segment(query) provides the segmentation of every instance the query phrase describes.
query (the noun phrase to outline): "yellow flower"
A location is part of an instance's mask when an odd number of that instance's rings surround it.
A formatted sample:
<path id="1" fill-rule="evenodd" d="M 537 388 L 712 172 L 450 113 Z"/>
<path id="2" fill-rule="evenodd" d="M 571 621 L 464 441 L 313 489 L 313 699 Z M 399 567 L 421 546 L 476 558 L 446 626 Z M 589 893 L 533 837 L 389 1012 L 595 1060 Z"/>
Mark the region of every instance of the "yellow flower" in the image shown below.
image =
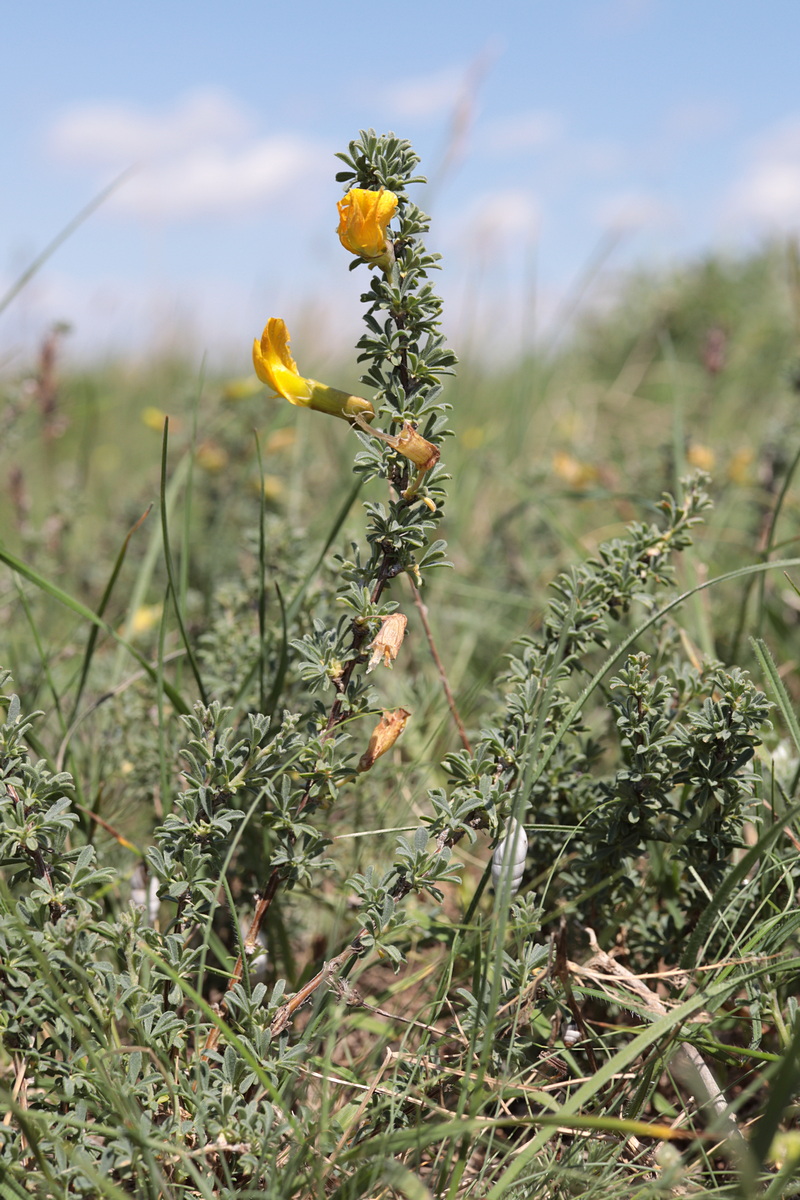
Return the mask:
<path id="1" fill-rule="evenodd" d="M 307 407 L 349 420 L 359 416 L 374 416 L 373 405 L 367 400 L 341 391 L 300 375 L 289 349 L 290 338 L 284 321 L 278 318 L 270 318 L 260 340 L 255 339 L 253 346 L 253 360 L 255 371 L 259 378 L 279 395 L 294 405 Z"/>
<path id="2" fill-rule="evenodd" d="M 225 384 L 222 393 L 225 400 L 234 401 L 242 400 L 254 395 L 260 390 L 259 383 L 250 375 L 246 377 L 237 378 L 230 380 Z"/>
<path id="3" fill-rule="evenodd" d="M 393 246 L 386 236 L 386 228 L 398 208 L 398 199 L 395 194 L 382 188 L 378 191 L 353 187 L 338 203 L 339 219 L 338 236 L 344 248 L 377 266 L 388 267 L 394 260 Z"/>
<path id="4" fill-rule="evenodd" d="M 251 480 L 251 490 L 257 494 L 263 494 L 264 498 L 269 502 L 276 502 L 282 495 L 284 490 L 284 486 L 282 481 L 279 477 L 269 474 L 263 476 L 263 482 L 261 478 Z"/>
<path id="5" fill-rule="evenodd" d="M 755 457 L 753 450 L 749 447 L 742 447 L 734 453 L 730 460 L 728 467 L 728 476 L 735 483 L 741 485 L 751 483 L 753 479 L 752 465 Z"/>
<path id="6" fill-rule="evenodd" d="M 132 637 L 140 636 L 149 632 L 160 623 L 162 612 L 162 605 L 160 604 L 142 605 L 136 608 L 129 621 L 129 632 Z"/>
<path id="7" fill-rule="evenodd" d="M 272 433 L 267 440 L 265 447 L 266 454 L 277 454 L 293 446 L 296 441 L 296 430 L 291 427 L 285 427 Z"/>
<path id="8" fill-rule="evenodd" d="M 197 446 L 195 460 L 198 466 L 212 474 L 223 471 L 228 466 L 229 456 L 225 448 L 212 439 L 206 439 Z"/>
<path id="9" fill-rule="evenodd" d="M 140 415 L 142 422 L 150 429 L 157 432 L 162 432 L 166 414 L 160 409 L 154 406 L 148 406 L 142 410 Z"/>
<path id="10" fill-rule="evenodd" d="M 716 462 L 716 457 L 714 451 L 708 446 L 698 443 L 692 443 L 688 448 L 686 455 L 688 464 L 696 468 L 706 471 L 712 471 Z"/>
<path id="11" fill-rule="evenodd" d="M 553 454 L 552 467 L 555 474 L 570 486 L 576 489 L 585 489 L 590 485 L 597 482 L 599 478 L 599 471 L 591 464 L 580 460 L 565 451 L 560 451 Z"/>

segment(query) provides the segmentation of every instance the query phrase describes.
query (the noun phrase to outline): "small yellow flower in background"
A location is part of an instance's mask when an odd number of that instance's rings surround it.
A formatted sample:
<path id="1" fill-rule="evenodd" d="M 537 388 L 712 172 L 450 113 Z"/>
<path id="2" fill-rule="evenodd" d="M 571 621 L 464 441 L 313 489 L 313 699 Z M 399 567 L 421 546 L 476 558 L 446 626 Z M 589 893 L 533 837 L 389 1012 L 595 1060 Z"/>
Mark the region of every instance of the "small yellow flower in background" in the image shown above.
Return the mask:
<path id="1" fill-rule="evenodd" d="M 293 446 L 296 441 L 296 430 L 291 427 L 287 427 L 278 430 L 269 436 L 265 445 L 265 452 L 269 454 L 279 453 Z"/>
<path id="2" fill-rule="evenodd" d="M 394 744 L 404 729 L 410 714 L 407 710 L 400 708 L 391 712 L 385 711 L 372 733 L 367 749 L 359 760 L 358 769 L 359 773 L 369 770 L 378 758 L 389 750 Z"/>
<path id="3" fill-rule="evenodd" d="M 396 659 L 405 636 L 407 621 L 407 617 L 398 611 L 381 618 L 382 624 L 380 629 L 371 643 L 372 654 L 367 669 L 367 674 L 378 666 L 382 657 L 384 666 L 391 668 L 392 661 Z"/>
<path id="4" fill-rule="evenodd" d="M 486 431 L 484 427 L 472 425 L 463 430 L 460 440 L 464 449 L 471 450 L 475 450 L 482 446 L 486 437 Z"/>
<path id="5" fill-rule="evenodd" d="M 753 473 L 752 468 L 755 456 L 751 447 L 742 447 L 733 454 L 728 465 L 728 475 L 731 481 L 739 485 L 744 485 L 753 482 Z"/>
<path id="6" fill-rule="evenodd" d="M 706 471 L 712 471 L 716 462 L 716 456 L 714 452 L 710 447 L 697 443 L 692 443 L 688 448 L 686 455 L 687 463 L 696 468 Z"/>
<path id="7" fill-rule="evenodd" d="M 570 486 L 577 489 L 583 489 L 599 480 L 599 472 L 593 465 L 579 460 L 567 452 L 561 451 L 553 454 L 552 465 L 553 472 L 561 479 Z"/>
<path id="8" fill-rule="evenodd" d="M 254 339 L 253 360 L 255 371 L 259 378 L 279 395 L 294 405 L 306 407 L 351 421 L 360 416 L 374 416 L 373 405 L 367 400 L 338 390 L 300 375 L 289 349 L 290 339 L 284 320 L 277 318 L 270 318 L 260 340 Z"/>
<path id="9" fill-rule="evenodd" d="M 154 406 L 148 406 L 142 410 L 140 415 L 143 423 L 147 428 L 159 433 L 163 432 L 164 422 L 168 415 L 162 410 Z M 170 417 L 170 430 L 173 432 L 180 428 L 180 421 Z"/>
<path id="10" fill-rule="evenodd" d="M 339 215 L 338 237 L 346 250 L 386 270 L 394 261 L 393 247 L 386 234 L 387 227 L 398 207 L 398 199 L 395 194 L 382 188 L 377 191 L 353 187 L 337 204 Z"/>
<path id="11" fill-rule="evenodd" d="M 197 465 L 209 473 L 214 474 L 222 471 L 228 466 L 229 460 L 228 452 L 217 442 L 208 438 L 197 446 L 195 458 Z"/>
<path id="12" fill-rule="evenodd" d="M 130 621 L 129 631 L 131 636 L 139 636 L 147 633 L 154 629 L 160 622 L 162 614 L 162 603 L 148 605 L 141 605 L 134 612 Z"/>
<path id="13" fill-rule="evenodd" d="M 252 490 L 257 494 L 263 491 L 263 495 L 266 500 L 270 502 L 277 501 L 282 495 L 284 491 L 284 486 L 283 482 L 279 477 L 272 475 L 263 475 L 263 482 L 260 477 L 252 480 Z"/>
<path id="14" fill-rule="evenodd" d="M 227 400 L 236 401 L 245 399 L 256 394 L 260 391 L 260 384 L 253 379 L 252 376 L 248 376 L 230 380 L 225 385 L 223 389 L 223 397 Z"/>

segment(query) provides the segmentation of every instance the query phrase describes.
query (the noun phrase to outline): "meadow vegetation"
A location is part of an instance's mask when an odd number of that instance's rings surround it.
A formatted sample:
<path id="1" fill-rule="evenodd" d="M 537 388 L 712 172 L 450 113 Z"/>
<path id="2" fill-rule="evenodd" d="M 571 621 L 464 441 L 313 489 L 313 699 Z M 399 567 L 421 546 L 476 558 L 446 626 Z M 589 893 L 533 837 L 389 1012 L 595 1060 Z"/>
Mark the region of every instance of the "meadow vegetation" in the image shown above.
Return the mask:
<path id="1" fill-rule="evenodd" d="M 540 1197 L 788 1196 L 800 1191 L 797 883 L 800 876 L 800 726 L 798 722 L 800 271 L 794 245 L 629 279 L 612 307 L 580 318 L 568 336 L 501 366 L 452 355 L 440 335 L 441 317 L 414 154 L 405 142 L 364 133 L 344 157 L 343 187 L 398 195 L 386 241 L 342 278 L 365 293 L 366 329 L 353 352 L 323 365 L 296 336 L 300 384 L 320 378 L 371 399 L 370 424 L 395 440 L 273 395 L 253 379 L 214 378 L 175 360 L 64 369 L 61 330 L 44 339 L 40 359 L 0 380 L 0 868 L 0 1180 L 8 1196 Z M 490 862 L 512 819 L 528 834 L 521 888 L 512 892 L 513 846 Z M 443 457 L 421 472 L 396 440 L 406 421 Z"/>

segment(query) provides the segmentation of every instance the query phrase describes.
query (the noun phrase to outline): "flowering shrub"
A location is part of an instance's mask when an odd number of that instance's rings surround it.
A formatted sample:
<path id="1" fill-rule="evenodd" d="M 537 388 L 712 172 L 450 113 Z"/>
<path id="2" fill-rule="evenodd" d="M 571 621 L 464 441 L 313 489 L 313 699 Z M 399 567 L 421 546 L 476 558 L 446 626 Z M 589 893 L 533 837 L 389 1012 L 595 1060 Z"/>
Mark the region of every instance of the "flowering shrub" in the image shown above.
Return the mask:
<path id="1" fill-rule="evenodd" d="M 482 729 L 457 729 L 462 746 L 431 762 L 401 603 L 421 604 L 432 572 L 446 563 L 441 538 L 449 478 L 441 454 L 450 430 L 442 382 L 456 364 L 440 333 L 441 304 L 428 278 L 439 261 L 423 244 L 429 220 L 408 196 L 418 161 L 408 142 L 366 131 L 342 156 L 339 238 L 365 274 L 362 398 L 299 375 L 284 322 L 272 317 L 253 349 L 257 377 L 292 405 L 345 419 L 359 486 L 375 480 L 362 541 L 321 566 L 283 519 L 270 519 L 262 480 L 250 575 L 217 597 L 217 611 L 197 640 L 183 618 L 169 540 L 165 434 L 162 527 L 168 601 L 174 604 L 191 675 L 170 670 L 162 638 L 156 664 L 137 651 L 147 702 L 132 700 L 112 732 L 139 748 L 123 766 L 156 816 L 139 841 L 101 817 L 88 783 L 39 752 L 38 715 L 27 717 L 3 673 L 5 721 L 0 729 L 0 973 L 3 1061 L 2 1181 L 9 1195 L 172 1196 L 467 1194 L 469 1171 L 482 1172 L 477 1194 L 564 1195 L 605 1185 L 655 1196 L 691 1180 L 710 1191 L 733 1176 L 754 1189 L 793 1087 L 798 1033 L 791 983 L 796 971 L 797 770 L 764 770 L 771 704 L 745 671 L 688 649 L 676 625 L 676 563 L 711 504 L 702 474 L 684 480 L 681 495 L 662 497 L 658 522 L 637 522 L 553 579 L 550 603 L 486 688 Z M 366 861 L 341 849 L 366 832 L 359 808 L 374 804 L 392 778 L 412 793 L 415 822 L 375 839 Z M 781 677 L 761 642 L 758 657 L 785 722 L 793 719 Z M 386 966 L 402 975 L 412 1015 L 398 1011 Z M 271 622 L 263 581 L 280 579 Z M 36 583 L 34 569 L 2 552 L 20 576 Z M 136 742 L 154 704 L 160 724 Z M 91 637 L 73 711 L 93 661 Z M 770 1074 L 773 1099 L 748 1071 Z M 741 1129 L 750 1117 L 761 1120 L 749 1142 Z M 107 633 L 102 604 L 92 626 Z M 74 714 L 57 757 L 69 750 Z"/>

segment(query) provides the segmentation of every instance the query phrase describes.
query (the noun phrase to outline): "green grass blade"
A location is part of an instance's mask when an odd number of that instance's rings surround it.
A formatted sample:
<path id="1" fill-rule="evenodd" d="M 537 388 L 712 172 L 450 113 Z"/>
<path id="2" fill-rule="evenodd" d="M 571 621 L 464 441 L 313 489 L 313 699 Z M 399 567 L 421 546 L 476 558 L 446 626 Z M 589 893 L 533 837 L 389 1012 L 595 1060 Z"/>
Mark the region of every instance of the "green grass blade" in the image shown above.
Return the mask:
<path id="1" fill-rule="evenodd" d="M 265 712 L 266 694 L 266 649 L 265 645 L 266 623 L 266 534 L 265 526 L 266 500 L 264 489 L 264 471 L 260 440 L 255 430 L 254 435 L 260 482 L 259 513 L 259 568 L 258 601 L 259 653 L 258 659 L 259 681 L 259 704 L 261 713 Z"/>
<path id="2" fill-rule="evenodd" d="M 290 602 L 286 612 L 287 623 L 291 624 L 298 611 L 309 586 L 315 577 L 326 555 L 337 536 L 355 501 L 363 484 L 363 477 L 358 476 L 335 517 L 327 538 L 316 560 L 304 579 Z"/>
<path id="3" fill-rule="evenodd" d="M 756 1126 L 751 1143 L 752 1150 L 759 1165 L 763 1163 L 787 1107 L 796 1095 L 798 1077 L 800 1077 L 800 1014 L 795 1018 L 795 1027 L 791 1041 L 784 1054 L 781 1062 L 769 1076 L 769 1089 L 767 1103 Z"/>
<path id="4" fill-rule="evenodd" d="M 160 521 L 152 525 L 149 541 L 130 592 L 128 615 L 123 627 L 123 637 L 127 640 L 131 639 L 135 615 L 145 601 L 162 548 L 162 530 Z M 181 459 L 173 471 L 167 488 L 166 503 L 168 518 L 174 509 L 177 497 L 187 478 L 190 464 L 190 457 L 187 453 Z M 121 647 L 114 664 L 112 679 L 115 683 L 119 681 L 124 667 L 124 652 Z"/>
<path id="5" fill-rule="evenodd" d="M 167 495 L 167 458 L 169 427 L 169 417 L 165 418 L 162 445 L 161 482 L 160 486 L 161 508 L 161 521 L 164 556 L 170 591 L 183 645 L 203 703 L 207 706 L 208 700 L 206 690 L 202 680 L 192 646 L 185 626 L 180 599 L 180 591 L 176 583 L 174 567 L 170 547 L 166 499 Z"/>
<path id="6" fill-rule="evenodd" d="M 751 638 L 750 640 L 763 673 L 773 692 L 779 709 L 796 748 L 800 754 L 800 725 L 785 687 L 766 643 L 760 638 Z"/>
<path id="7" fill-rule="evenodd" d="M 282 689 L 288 667 L 288 624 L 287 613 L 279 585 L 276 581 L 275 587 L 280 607 L 282 624 L 281 647 L 274 681 L 263 711 L 272 718 Z"/>
<path id="8" fill-rule="evenodd" d="M 748 978 L 756 978 L 770 968 L 762 966 L 720 983 L 714 984 L 684 1002 L 669 1013 L 660 1017 L 603 1063 L 595 1074 L 576 1089 L 561 1107 L 552 1129 L 543 1128 L 512 1161 L 510 1165 L 487 1195 L 487 1200 L 498 1200 L 507 1195 L 507 1189 L 542 1149 L 555 1133 L 561 1121 L 579 1115 L 582 1107 L 594 1098 L 603 1089 L 662 1038 L 666 1038 L 703 1007 L 714 1007 L 732 993 L 741 988 Z"/>
<path id="9" fill-rule="evenodd" d="M 711 902 L 705 907 L 685 949 L 681 962 L 682 968 L 689 969 L 696 964 L 700 947 L 718 913 L 723 909 L 729 897 L 753 868 L 756 863 L 784 832 L 784 827 L 800 815 L 800 802 L 786 812 L 779 822 L 769 828 L 735 865 L 717 889 Z"/>
<path id="10" fill-rule="evenodd" d="M 137 662 L 153 681 L 157 683 L 157 670 L 140 652 L 91 609 L 45 578 L 41 574 L 5 549 L 0 546 L 0 562 L 4 562 L 15 573 L 28 580 L 50 597 L 118 642 Z M 178 712 L 185 713 L 189 712 L 189 705 L 175 688 L 164 680 L 164 689 Z"/>
<path id="11" fill-rule="evenodd" d="M 89 218 L 128 177 L 131 173 L 131 169 L 127 169 L 101 191 L 69 222 L 31 263 L 0 299 L 0 314 L 7 308 L 37 272 L 82 223 Z"/>
<path id="12" fill-rule="evenodd" d="M 49 656 L 42 642 L 36 622 L 23 587 L 19 579 L 15 578 L 19 600 L 26 618 L 38 656 L 42 674 L 52 696 L 55 711 L 63 734 L 67 728 L 62 708 L 61 700 L 49 664 Z"/>
<path id="13" fill-rule="evenodd" d="M 800 449 L 798 449 L 786 472 L 770 518 L 769 529 L 766 547 L 763 552 L 763 559 L 767 560 L 775 547 L 776 531 L 780 514 L 800 463 Z M 764 576 L 759 581 L 758 604 L 758 628 L 760 632 L 763 627 L 764 619 Z"/>
<path id="14" fill-rule="evenodd" d="M 133 535 L 142 525 L 152 509 L 152 502 L 142 515 L 129 530 L 118 553 L 110 576 L 96 611 L 98 618 L 103 617 L 127 554 L 128 548 Z M 93 625 L 90 630 L 69 721 L 70 726 L 74 722 L 87 679 L 95 649 L 99 630 L 98 625 Z"/>
<path id="15" fill-rule="evenodd" d="M 287 632 L 302 603 L 303 598 L 314 579 L 327 553 L 338 534 L 362 486 L 363 480 L 359 475 L 344 501 L 335 518 L 325 542 L 317 558 L 301 583 L 285 610 L 282 596 L 279 600 L 282 612 L 284 649 L 286 645 Z M 271 714 L 280 696 L 288 663 L 283 663 L 283 650 L 276 671 L 275 679 L 262 711 Z M 255 673 L 260 668 L 258 658 L 245 675 L 232 708 L 234 713 L 239 709 Z"/>

